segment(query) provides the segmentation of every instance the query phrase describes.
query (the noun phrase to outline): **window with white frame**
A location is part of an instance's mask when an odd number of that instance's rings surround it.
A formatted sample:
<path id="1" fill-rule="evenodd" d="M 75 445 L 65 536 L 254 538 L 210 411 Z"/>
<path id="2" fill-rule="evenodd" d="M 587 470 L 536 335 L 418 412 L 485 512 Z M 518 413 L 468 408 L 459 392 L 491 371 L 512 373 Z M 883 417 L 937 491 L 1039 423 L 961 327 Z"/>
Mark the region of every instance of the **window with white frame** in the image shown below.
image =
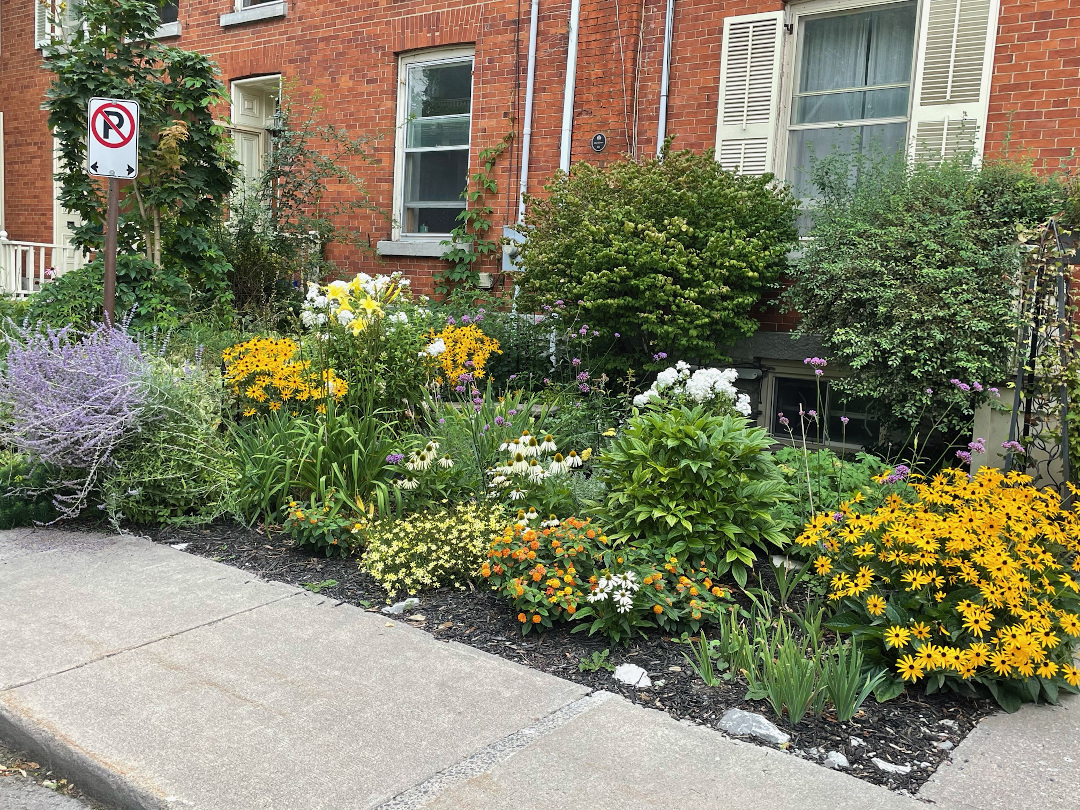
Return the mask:
<path id="1" fill-rule="evenodd" d="M 724 20 L 716 149 L 717 159 L 727 168 L 747 174 L 775 173 L 798 186 L 804 186 L 809 156 L 879 144 L 881 148 L 903 150 L 913 157 L 936 160 L 965 150 L 981 150 L 989 94 L 999 0 L 790 0 L 783 11 L 730 17 Z"/>
<path id="2" fill-rule="evenodd" d="M 259 183 L 266 168 L 266 157 L 270 148 L 270 135 L 268 130 L 273 127 L 279 101 L 281 80 L 279 75 L 231 81 L 232 103 L 232 134 L 235 156 L 239 164 L 241 181 L 237 190 L 242 194 Z"/>
<path id="3" fill-rule="evenodd" d="M 847 153 L 877 149 L 883 152 L 902 152 L 907 142 L 916 27 L 916 2 L 903 3 L 817 15 L 799 15 L 788 126 L 786 178 L 801 195 L 809 192 L 807 174 L 814 159 L 835 152 Z"/>
<path id="4" fill-rule="evenodd" d="M 456 227 L 458 217 L 465 208 L 463 193 L 467 188 L 471 130 L 473 54 L 471 49 L 456 49 L 452 51 L 408 55 L 401 58 L 399 80 L 397 153 L 395 164 L 395 210 L 399 237 L 422 237 L 428 235 L 446 236 Z"/>

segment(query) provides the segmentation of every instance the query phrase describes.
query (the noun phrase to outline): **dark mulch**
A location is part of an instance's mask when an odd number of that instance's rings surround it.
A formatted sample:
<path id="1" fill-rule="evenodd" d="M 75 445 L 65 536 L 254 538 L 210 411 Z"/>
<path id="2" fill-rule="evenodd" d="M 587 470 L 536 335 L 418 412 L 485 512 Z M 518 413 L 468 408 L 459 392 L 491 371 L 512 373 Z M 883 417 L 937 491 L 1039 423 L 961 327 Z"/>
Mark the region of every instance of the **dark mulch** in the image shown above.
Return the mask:
<path id="1" fill-rule="evenodd" d="M 842 752 L 851 763 L 850 774 L 899 791 L 915 792 L 950 754 L 936 744 L 958 744 L 981 718 L 995 711 L 991 703 L 947 695 L 907 693 L 882 705 L 869 698 L 860 714 L 847 723 L 809 717 L 796 727 L 772 717 L 767 703 L 745 701 L 745 686 L 735 683 L 709 689 L 696 677 L 683 656 L 685 647 L 657 634 L 611 650 L 607 659 L 611 664 L 634 663 L 648 671 L 654 686 L 640 690 L 618 683 L 607 670 L 579 671 L 581 659 L 608 649 L 607 640 L 562 628 L 523 637 L 507 603 L 489 592 L 441 590 L 420 595 L 420 606 L 397 618 L 424 629 L 441 639 L 458 641 L 508 659 L 594 688 L 618 692 L 635 703 L 668 712 L 671 716 L 716 728 L 726 709 L 736 707 L 766 715 L 792 736 L 790 749 L 795 755 L 820 762 L 830 750 Z M 354 560 L 317 557 L 292 548 L 283 536 L 268 537 L 265 532 L 227 523 L 196 528 L 140 530 L 159 543 L 188 544 L 184 550 L 259 574 L 262 578 L 315 588 L 326 597 L 378 611 L 387 601 L 387 594 Z M 884 773 L 870 761 L 875 757 L 895 764 L 913 766 L 907 775 Z"/>

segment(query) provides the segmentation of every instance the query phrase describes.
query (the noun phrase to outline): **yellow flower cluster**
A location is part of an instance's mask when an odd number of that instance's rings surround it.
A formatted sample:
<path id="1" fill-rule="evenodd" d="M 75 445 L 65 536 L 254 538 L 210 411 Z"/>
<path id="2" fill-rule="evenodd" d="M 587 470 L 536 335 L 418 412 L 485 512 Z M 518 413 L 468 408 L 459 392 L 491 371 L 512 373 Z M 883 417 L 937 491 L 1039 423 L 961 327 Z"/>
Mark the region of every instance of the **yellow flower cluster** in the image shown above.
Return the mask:
<path id="1" fill-rule="evenodd" d="M 404 591 L 413 595 L 420 590 L 447 587 L 463 588 L 479 568 L 491 538 L 503 525 L 505 517 L 498 508 L 474 503 L 462 503 L 450 507 L 401 518 L 376 521 L 362 531 L 367 546 L 361 560 L 361 566 L 372 575 L 390 595 Z"/>
<path id="2" fill-rule="evenodd" d="M 501 354 L 498 341 L 488 336 L 474 323 L 466 325 L 450 324 L 437 334 L 432 329 L 429 335 L 431 343 L 424 355 L 435 378 L 436 384 L 458 385 L 464 375 L 471 375 L 471 380 L 480 380 L 483 376 L 486 362 L 492 354 Z"/>
<path id="3" fill-rule="evenodd" d="M 845 604 L 893 651 L 898 672 L 905 680 L 916 681 L 934 673 L 964 681 L 974 679 L 982 683 L 1021 678 L 1061 679 L 1073 687 L 1080 685 L 1080 671 L 1073 662 L 1073 646 L 1080 630 L 1080 516 L 1064 507 L 1055 491 L 1035 489 L 1029 476 L 983 467 L 973 478 L 957 468 L 913 484 L 917 498 L 909 503 L 893 494 L 876 510 L 863 514 L 854 502 L 842 503 L 838 515 L 820 514 L 808 523 L 796 543 L 821 551 L 813 563 L 818 574 L 829 578 L 830 599 Z"/>
<path id="4" fill-rule="evenodd" d="M 313 402 L 320 414 L 326 411 L 325 401 L 329 395 L 339 401 L 347 392 L 348 384 L 331 369 L 324 370 L 321 375 L 311 370 L 309 361 L 294 361 L 298 348 L 295 342 L 288 339 L 256 338 L 233 346 L 223 352 L 225 368 L 225 381 L 243 406 L 243 416 L 294 409 L 301 403 Z"/>

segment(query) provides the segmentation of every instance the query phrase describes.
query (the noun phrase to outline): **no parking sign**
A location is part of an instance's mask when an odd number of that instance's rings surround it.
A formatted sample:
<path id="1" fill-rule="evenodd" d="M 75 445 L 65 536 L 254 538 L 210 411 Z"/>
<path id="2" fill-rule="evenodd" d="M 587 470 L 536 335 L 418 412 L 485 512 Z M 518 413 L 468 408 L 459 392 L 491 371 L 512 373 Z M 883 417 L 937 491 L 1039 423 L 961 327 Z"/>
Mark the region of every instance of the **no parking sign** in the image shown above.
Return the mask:
<path id="1" fill-rule="evenodd" d="M 132 179 L 138 175 L 138 155 L 139 105 L 136 100 L 102 98 L 92 98 L 88 106 L 87 167 L 89 175 L 97 177 Z"/>

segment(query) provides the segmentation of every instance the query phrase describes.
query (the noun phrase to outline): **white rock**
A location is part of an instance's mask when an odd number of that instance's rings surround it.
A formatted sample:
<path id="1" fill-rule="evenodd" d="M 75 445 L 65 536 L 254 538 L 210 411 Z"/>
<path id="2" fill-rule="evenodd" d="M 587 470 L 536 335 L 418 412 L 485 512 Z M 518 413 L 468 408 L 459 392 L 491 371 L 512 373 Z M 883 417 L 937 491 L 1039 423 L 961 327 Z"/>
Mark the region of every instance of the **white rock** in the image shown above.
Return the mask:
<path id="1" fill-rule="evenodd" d="M 956 721 L 949 719 L 943 719 L 938 721 L 938 724 L 944 726 L 955 729 L 958 729 L 958 725 Z"/>
<path id="2" fill-rule="evenodd" d="M 845 755 L 837 751 L 831 751 L 827 754 L 823 765 L 827 768 L 837 770 L 846 769 L 850 767 L 850 763 Z"/>
<path id="3" fill-rule="evenodd" d="M 874 756 L 871 761 L 878 769 L 884 772 L 905 775 L 910 773 L 912 769 L 910 765 L 898 765 L 888 762 Z"/>
<path id="4" fill-rule="evenodd" d="M 772 555 L 771 560 L 774 568 L 779 568 L 782 566 L 789 571 L 796 570 L 800 567 L 799 564 L 793 561 L 788 557 L 784 555 Z"/>
<path id="5" fill-rule="evenodd" d="M 613 677 L 622 683 L 640 688 L 648 688 L 652 686 L 652 682 L 646 671 L 638 665 L 627 663 L 623 663 L 618 666 L 613 673 Z"/>
<path id="6" fill-rule="evenodd" d="M 769 743 L 779 746 L 785 745 L 790 739 L 790 735 L 783 732 L 767 719 L 760 715 L 734 708 L 727 710 L 720 721 L 720 727 L 729 734 L 741 736 L 752 736 Z"/>
<path id="7" fill-rule="evenodd" d="M 189 547 L 190 543 L 178 543 L 176 544 L 170 544 L 170 547 L 177 550 L 184 551 Z"/>
<path id="8" fill-rule="evenodd" d="M 400 615 L 408 609 L 419 606 L 420 602 L 418 598 L 412 597 L 382 608 L 382 613 L 390 615 Z"/>
<path id="9" fill-rule="evenodd" d="M 860 738 L 855 736 L 851 736 L 849 742 L 852 747 L 861 747 L 865 745 L 865 742 Z"/>
<path id="10" fill-rule="evenodd" d="M 934 747 L 939 750 L 946 751 L 952 750 L 954 748 L 954 744 L 948 740 L 940 741 L 934 743 Z"/>

